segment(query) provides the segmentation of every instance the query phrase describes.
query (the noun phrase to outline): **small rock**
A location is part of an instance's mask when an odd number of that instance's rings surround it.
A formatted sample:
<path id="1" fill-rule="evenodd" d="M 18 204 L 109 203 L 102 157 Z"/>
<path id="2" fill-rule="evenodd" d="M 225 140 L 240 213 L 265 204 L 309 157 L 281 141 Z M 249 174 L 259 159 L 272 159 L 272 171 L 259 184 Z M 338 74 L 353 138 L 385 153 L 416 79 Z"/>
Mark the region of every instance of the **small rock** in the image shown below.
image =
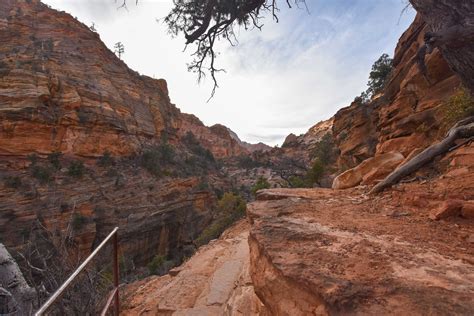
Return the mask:
<path id="1" fill-rule="evenodd" d="M 433 220 L 438 220 L 454 216 L 458 216 L 461 215 L 461 210 L 463 207 L 463 201 L 457 200 L 447 200 L 437 209 L 429 216 Z"/>
<path id="2" fill-rule="evenodd" d="M 171 276 L 173 276 L 173 277 L 178 275 L 183 269 L 182 267 L 177 267 L 175 268 L 174 268 L 170 270 L 169 270 L 168 274 Z"/>
<path id="3" fill-rule="evenodd" d="M 468 201 L 464 203 L 461 210 L 461 215 L 466 218 L 474 219 L 474 201 Z"/>
<path id="4" fill-rule="evenodd" d="M 472 234 L 465 240 L 469 243 L 474 243 L 474 234 Z"/>

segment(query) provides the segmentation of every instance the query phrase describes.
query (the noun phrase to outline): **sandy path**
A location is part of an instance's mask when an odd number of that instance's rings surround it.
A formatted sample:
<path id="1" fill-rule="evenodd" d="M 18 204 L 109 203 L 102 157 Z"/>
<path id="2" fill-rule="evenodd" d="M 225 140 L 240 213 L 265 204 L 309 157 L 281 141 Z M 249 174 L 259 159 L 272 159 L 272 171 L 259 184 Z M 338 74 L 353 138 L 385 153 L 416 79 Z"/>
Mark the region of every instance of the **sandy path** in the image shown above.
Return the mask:
<path id="1" fill-rule="evenodd" d="M 257 314 L 261 304 L 255 295 L 249 274 L 249 252 L 248 241 L 249 227 L 247 221 L 241 221 L 224 233 L 220 238 L 201 248 L 192 258 L 169 274 L 161 277 L 151 277 L 129 285 L 124 289 L 123 310 L 122 315 L 253 315 Z"/>

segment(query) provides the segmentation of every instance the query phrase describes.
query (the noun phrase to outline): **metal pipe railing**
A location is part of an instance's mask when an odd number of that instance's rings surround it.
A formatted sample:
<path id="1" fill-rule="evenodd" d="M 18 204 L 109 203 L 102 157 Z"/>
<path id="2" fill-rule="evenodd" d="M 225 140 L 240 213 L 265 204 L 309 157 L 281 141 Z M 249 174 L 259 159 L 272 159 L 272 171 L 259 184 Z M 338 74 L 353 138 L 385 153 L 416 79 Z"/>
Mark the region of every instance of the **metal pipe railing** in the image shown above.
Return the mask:
<path id="1" fill-rule="evenodd" d="M 40 316 L 44 314 L 55 302 L 58 299 L 62 296 L 65 291 L 71 284 L 74 280 L 84 269 L 107 243 L 113 238 L 114 258 L 113 266 L 114 276 L 114 288 L 103 310 L 101 315 L 105 315 L 112 301 L 114 301 L 115 309 L 115 314 L 119 316 L 119 289 L 118 291 L 119 283 L 119 274 L 118 251 L 118 239 L 117 232 L 119 228 L 115 227 L 114 229 L 101 243 L 84 261 L 71 275 L 40 308 L 36 311 L 35 316 Z"/>

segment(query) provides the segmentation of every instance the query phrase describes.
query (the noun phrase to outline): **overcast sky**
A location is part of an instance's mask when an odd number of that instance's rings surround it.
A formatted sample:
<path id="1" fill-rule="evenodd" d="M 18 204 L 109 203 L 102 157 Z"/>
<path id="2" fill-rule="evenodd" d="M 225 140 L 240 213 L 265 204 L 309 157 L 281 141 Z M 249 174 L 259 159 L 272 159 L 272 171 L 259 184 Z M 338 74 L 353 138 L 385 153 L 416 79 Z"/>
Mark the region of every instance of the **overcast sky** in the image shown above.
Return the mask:
<path id="1" fill-rule="evenodd" d="M 220 44 L 219 66 L 226 69 L 227 73 L 218 75 L 219 87 L 214 98 L 207 103 L 213 84 L 209 81 L 197 85 L 195 74 L 187 72 L 187 63 L 192 60 L 188 52 L 183 52 L 184 38 L 170 38 L 164 24 L 155 21 L 166 16 L 172 5 L 172 0 L 140 0 L 137 7 L 134 0 L 128 0 L 128 10 L 117 9 L 118 5 L 114 0 L 42 0 L 54 8 L 68 12 L 87 25 L 94 24 L 104 43 L 112 50 L 114 43 L 121 41 L 125 46 L 124 60 L 130 68 L 148 76 L 167 79 L 171 100 L 184 112 L 196 114 L 206 125 L 221 123 L 235 131 L 241 139 L 254 143 L 261 141 L 270 145 L 281 144 L 288 133 L 301 134 L 317 122 L 331 117 L 341 107 L 348 106 L 355 96 L 365 89 L 371 65 L 384 51 L 392 56 L 399 37 L 414 19 L 414 9 L 401 14 L 407 0 L 307 0 L 309 13 L 303 9 L 286 9 L 283 5 L 286 1 L 280 0 L 282 8 L 278 24 L 269 17 L 264 20 L 263 30 L 239 31 L 239 46 L 233 47 L 225 43 Z"/>

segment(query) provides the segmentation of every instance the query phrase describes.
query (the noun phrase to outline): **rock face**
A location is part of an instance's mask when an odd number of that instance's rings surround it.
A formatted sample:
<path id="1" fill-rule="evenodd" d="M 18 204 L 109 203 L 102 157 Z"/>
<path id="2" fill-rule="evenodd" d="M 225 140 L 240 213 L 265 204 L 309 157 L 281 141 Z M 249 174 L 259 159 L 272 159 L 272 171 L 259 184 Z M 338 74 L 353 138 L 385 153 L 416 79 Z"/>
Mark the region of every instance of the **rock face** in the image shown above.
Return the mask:
<path id="1" fill-rule="evenodd" d="M 162 79 L 156 80 L 141 75 L 130 69 L 101 42 L 99 35 L 66 13 L 53 10 L 38 0 L 1 0 L 0 6 L 0 179 L 0 239 L 9 249 L 20 250 L 28 243 L 31 230 L 39 225 L 51 232 L 69 238 L 77 247 L 79 256 L 85 256 L 116 226 L 120 226 L 121 255 L 135 266 L 145 265 L 156 253 L 180 259 L 183 255 L 183 251 L 211 220 L 216 197 L 212 190 L 197 187 L 204 182 L 200 173 L 178 177 L 174 175 L 178 170 L 165 170 L 160 178 L 153 177 L 140 166 L 146 149 L 166 142 L 180 150 L 179 154 L 187 159 L 189 152 L 183 144 L 183 138 L 191 131 L 202 147 L 209 150 L 218 158 L 245 154 L 249 151 L 235 141 L 224 126 L 207 127 L 196 117 L 182 113 L 170 102 L 166 81 Z M 228 186 L 225 177 L 213 169 L 209 171 L 209 178 L 223 189 Z M 58 152 L 62 153 L 61 164 L 52 171 L 47 156 Z M 109 166 L 98 166 L 97 161 L 106 151 L 117 163 Z M 84 164 L 84 171 L 75 176 L 67 167 L 74 162 Z M 26 157 L 36 153 L 38 168 Z M 186 167 L 196 161 L 186 160 Z"/>
<path id="2" fill-rule="evenodd" d="M 218 239 L 203 247 L 188 261 L 178 268 L 171 270 L 169 274 L 161 277 L 154 276 L 139 282 L 133 283 L 125 288 L 124 303 L 122 315 L 247 315 L 263 315 L 262 304 L 255 295 L 249 273 L 249 250 L 247 242 L 248 234 L 248 224 L 244 219 L 228 230 Z"/>
<path id="3" fill-rule="evenodd" d="M 181 137 L 185 136 L 188 132 L 192 132 L 203 146 L 211 151 L 216 158 L 224 158 L 249 154 L 249 151 L 243 145 L 240 140 L 236 140 L 227 127 L 217 124 L 210 127 L 205 126 L 196 116 L 189 114 L 182 114 L 179 121 L 178 126 L 179 126 L 178 133 Z"/>
<path id="4" fill-rule="evenodd" d="M 340 110 L 334 117 L 333 134 L 340 152 L 338 160 L 338 168 L 343 169 L 354 168 L 367 159 L 395 151 L 399 152 L 405 157 L 426 147 L 442 137 L 444 118 L 444 113 L 440 109 L 449 97 L 453 95 L 460 86 L 460 80 L 450 69 L 438 50 L 435 50 L 425 58 L 426 74 L 421 71 L 416 59 L 416 55 L 422 43 L 427 26 L 418 16 L 413 23 L 400 39 L 395 51 L 392 74 L 383 94 L 368 104 L 362 104 L 355 102 L 348 107 Z M 352 185 L 344 186 L 349 187 L 357 185 L 360 181 L 353 181 Z M 358 173 L 355 168 L 351 173 Z"/>
<path id="5" fill-rule="evenodd" d="M 460 194 L 453 180 L 444 179 L 433 185 L 431 193 L 427 194 L 427 185 L 412 184 L 401 187 L 399 192 L 388 192 L 375 199 L 370 199 L 358 190 L 339 191 L 320 189 L 274 189 L 261 192 L 257 202 L 249 204 L 248 215 L 252 224 L 249 239 L 251 263 L 251 275 L 256 293 L 271 315 L 316 315 L 339 314 L 364 315 L 398 315 L 403 314 L 418 315 L 473 314 L 474 304 L 470 298 L 474 295 L 474 250 L 465 239 L 471 235 L 474 228 L 472 220 L 454 219 L 458 225 L 436 225 L 428 217 L 432 207 L 439 203 L 440 193 L 447 189 L 453 197 Z M 474 188 L 473 175 L 465 175 L 462 179 L 466 191 Z M 471 191 L 463 199 L 474 199 Z"/>

